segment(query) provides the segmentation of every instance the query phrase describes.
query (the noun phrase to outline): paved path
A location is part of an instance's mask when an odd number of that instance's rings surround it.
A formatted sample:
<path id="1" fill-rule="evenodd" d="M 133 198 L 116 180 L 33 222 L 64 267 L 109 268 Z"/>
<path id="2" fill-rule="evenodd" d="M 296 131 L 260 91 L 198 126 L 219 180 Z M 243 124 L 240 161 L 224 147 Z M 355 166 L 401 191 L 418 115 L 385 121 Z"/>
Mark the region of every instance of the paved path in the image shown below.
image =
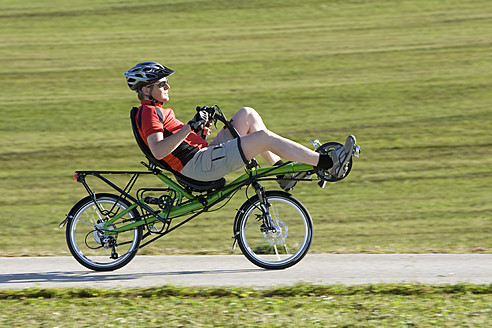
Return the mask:
<path id="1" fill-rule="evenodd" d="M 451 284 L 461 282 L 484 284 L 492 284 L 492 254 L 473 255 L 429 254 L 385 254 L 381 255 L 355 254 L 344 255 L 324 254 L 315 254 L 307 256 L 295 266 L 285 270 L 269 271 L 256 267 L 241 255 L 195 256 L 138 256 L 124 268 L 111 272 L 95 272 L 82 267 L 72 257 L 16 258 L 0 258 L 0 289 L 8 289 L 32 287 L 54 288 L 61 287 L 95 287 L 108 288 L 131 287 L 148 287 L 168 284 L 188 286 L 247 286 L 264 288 L 272 286 L 291 285 L 302 282 L 321 284 L 332 284 L 341 283 L 346 285 L 403 282 L 416 282 L 434 284 Z"/>

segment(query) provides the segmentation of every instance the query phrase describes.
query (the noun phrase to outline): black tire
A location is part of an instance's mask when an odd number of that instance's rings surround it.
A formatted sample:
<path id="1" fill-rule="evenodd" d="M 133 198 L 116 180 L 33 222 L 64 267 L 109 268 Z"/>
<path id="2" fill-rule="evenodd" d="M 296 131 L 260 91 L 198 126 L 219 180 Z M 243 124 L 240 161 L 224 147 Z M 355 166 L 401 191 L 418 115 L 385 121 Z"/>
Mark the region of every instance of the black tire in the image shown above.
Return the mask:
<path id="1" fill-rule="evenodd" d="M 248 260 L 260 267 L 272 270 L 284 269 L 296 264 L 307 254 L 313 238 L 313 226 L 310 214 L 302 204 L 288 193 L 280 191 L 266 191 L 266 197 L 271 206 L 270 211 L 273 223 L 277 227 L 277 232 L 263 232 L 259 230 L 262 224 L 261 211 L 259 207 L 259 197 L 255 196 L 247 200 L 240 209 L 236 218 L 235 233 L 239 247 Z"/>
<path id="2" fill-rule="evenodd" d="M 73 207 L 68 216 L 66 231 L 66 238 L 69 250 L 76 260 L 84 266 L 92 270 L 99 271 L 110 271 L 118 269 L 126 265 L 133 259 L 137 252 L 142 238 L 142 225 L 131 230 L 113 235 L 105 235 L 96 231 L 96 225 L 106 221 L 113 216 L 129 207 L 130 203 L 112 194 L 102 193 L 95 195 L 97 203 L 106 213 L 101 213 L 92 197 L 89 196 L 81 200 Z M 114 224 L 115 227 L 127 224 L 137 220 L 140 215 L 136 209 L 130 211 Z M 117 257 L 112 249 L 116 250 Z"/>

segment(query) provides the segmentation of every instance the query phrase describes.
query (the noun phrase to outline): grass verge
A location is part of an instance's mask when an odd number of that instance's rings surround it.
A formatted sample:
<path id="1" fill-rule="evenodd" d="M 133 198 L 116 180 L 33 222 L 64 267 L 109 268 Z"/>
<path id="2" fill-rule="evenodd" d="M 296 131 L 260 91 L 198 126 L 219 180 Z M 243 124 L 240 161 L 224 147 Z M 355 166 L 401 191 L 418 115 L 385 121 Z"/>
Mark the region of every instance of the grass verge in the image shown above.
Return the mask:
<path id="1" fill-rule="evenodd" d="M 354 286 L 332 285 L 328 286 L 302 284 L 293 286 L 265 289 L 243 288 L 196 288 L 171 286 L 118 290 L 84 288 L 80 289 L 44 289 L 6 290 L 0 291 L 0 325 L 12 327 L 87 327 L 91 326 L 114 327 L 488 327 L 492 322 L 492 285 L 459 284 L 434 286 L 419 284 L 383 284 Z"/>

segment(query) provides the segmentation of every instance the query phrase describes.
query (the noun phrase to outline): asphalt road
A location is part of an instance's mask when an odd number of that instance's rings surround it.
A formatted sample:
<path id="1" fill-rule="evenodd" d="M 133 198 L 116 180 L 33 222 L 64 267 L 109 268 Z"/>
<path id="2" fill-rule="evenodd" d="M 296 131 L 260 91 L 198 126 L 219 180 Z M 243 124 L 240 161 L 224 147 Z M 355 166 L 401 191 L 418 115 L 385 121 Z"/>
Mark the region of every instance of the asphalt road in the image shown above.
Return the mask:
<path id="1" fill-rule="evenodd" d="M 347 255 L 335 254 L 313 254 L 305 257 L 300 263 L 286 270 L 270 271 L 254 266 L 243 255 L 189 256 L 138 256 L 125 267 L 113 272 L 94 272 L 83 267 L 71 257 L 0 258 L 0 289 L 11 289 L 33 287 L 49 288 L 68 287 L 93 287 L 108 288 L 160 286 L 168 284 L 186 286 L 246 286 L 262 288 L 276 286 L 291 285 L 302 282 L 321 284 L 334 284 L 339 283 L 347 285 L 363 284 L 407 282 L 416 282 L 432 284 L 452 284 L 462 282 L 485 284 L 492 284 L 492 254 L 468 254 L 464 255 L 452 254 L 351 254 Z"/>

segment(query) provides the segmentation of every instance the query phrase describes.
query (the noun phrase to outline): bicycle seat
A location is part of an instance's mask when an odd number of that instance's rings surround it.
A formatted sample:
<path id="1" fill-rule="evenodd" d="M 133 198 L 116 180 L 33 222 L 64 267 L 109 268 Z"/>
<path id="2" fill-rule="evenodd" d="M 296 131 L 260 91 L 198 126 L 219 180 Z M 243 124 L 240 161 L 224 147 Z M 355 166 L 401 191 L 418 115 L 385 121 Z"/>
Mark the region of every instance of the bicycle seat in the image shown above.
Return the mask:
<path id="1" fill-rule="evenodd" d="M 189 178 L 172 169 L 165 161 L 156 159 L 152 154 L 150 150 L 143 140 L 138 131 L 137 124 L 137 114 L 138 108 L 134 106 L 131 110 L 130 115 L 133 133 L 137 143 L 141 150 L 149 161 L 156 166 L 170 172 L 175 176 L 177 181 L 193 191 L 201 192 L 220 188 L 224 186 L 226 182 L 225 177 L 218 180 L 210 181 L 200 181 Z"/>

